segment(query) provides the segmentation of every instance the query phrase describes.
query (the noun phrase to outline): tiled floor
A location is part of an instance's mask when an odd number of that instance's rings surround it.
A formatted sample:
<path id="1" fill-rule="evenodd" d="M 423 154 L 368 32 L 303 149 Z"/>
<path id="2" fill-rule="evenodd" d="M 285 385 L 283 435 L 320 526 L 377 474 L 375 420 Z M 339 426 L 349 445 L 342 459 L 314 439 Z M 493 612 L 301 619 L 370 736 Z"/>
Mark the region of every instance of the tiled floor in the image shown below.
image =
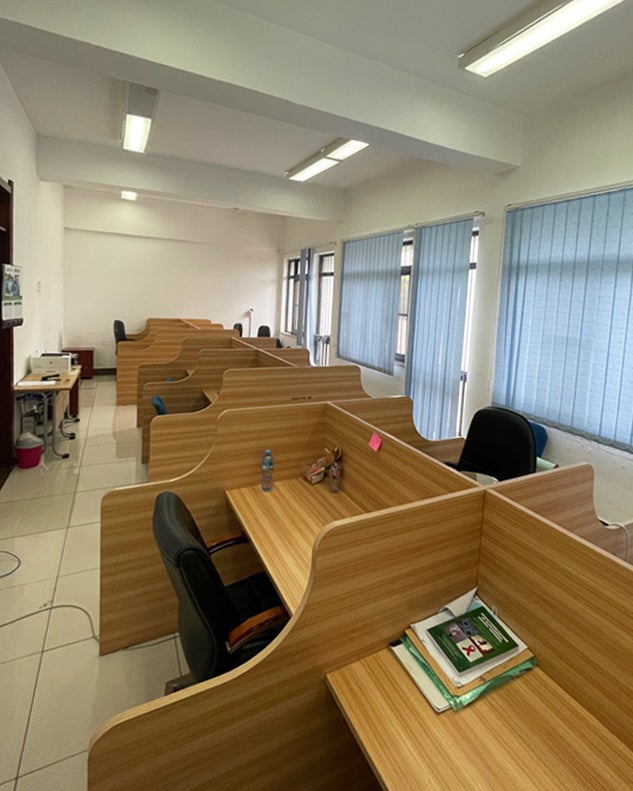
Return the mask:
<path id="1" fill-rule="evenodd" d="M 83 791 L 86 787 L 86 760 L 90 736 L 108 717 L 163 694 L 165 681 L 185 673 L 176 637 L 99 658 L 88 615 L 77 608 L 46 609 L 57 605 L 75 605 L 89 612 L 98 633 L 100 500 L 104 493 L 115 487 L 147 480 L 145 465 L 140 464 L 140 430 L 135 425 L 135 407 L 116 407 L 114 378 L 99 378 L 82 383 L 80 398 L 81 421 L 75 428 L 77 439 L 59 445 L 72 456 L 62 461 L 47 455 L 36 469 L 14 469 L 0 492 L 0 549 L 18 555 L 21 565 L 11 556 L 0 552 L 0 791 Z M 36 613 L 11 625 L 1 626 L 27 613 Z"/>

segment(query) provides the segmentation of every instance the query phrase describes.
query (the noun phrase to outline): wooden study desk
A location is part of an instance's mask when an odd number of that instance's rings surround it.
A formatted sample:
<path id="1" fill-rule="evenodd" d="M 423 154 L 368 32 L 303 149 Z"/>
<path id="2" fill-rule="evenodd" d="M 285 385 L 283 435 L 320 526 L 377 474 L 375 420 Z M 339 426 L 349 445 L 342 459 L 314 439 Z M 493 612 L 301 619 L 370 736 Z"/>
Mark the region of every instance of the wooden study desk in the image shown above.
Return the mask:
<path id="1" fill-rule="evenodd" d="M 315 540 L 322 527 L 331 522 L 362 514 L 362 509 L 341 491 L 334 493 L 330 492 L 326 481 L 313 485 L 301 478 L 296 478 L 275 482 L 272 492 L 264 492 L 259 485 L 226 491 L 227 500 L 263 563 L 289 612 L 295 612 L 308 586 Z"/>
<path id="2" fill-rule="evenodd" d="M 32 373 L 27 375 L 14 386 L 14 392 L 16 396 L 32 393 L 43 395 L 45 400 L 44 417 L 44 448 L 46 450 L 48 429 L 48 405 L 51 404 L 53 425 L 51 435 L 51 445 L 53 454 L 60 458 L 68 458 L 68 453 L 63 454 L 58 451 L 56 445 L 56 430 L 63 420 L 69 404 L 70 393 L 74 388 L 78 388 L 81 371 L 81 366 L 73 366 L 69 372 L 61 373 L 59 379 L 53 380 L 46 380 L 41 378 L 47 374 L 38 374 Z M 62 433 L 65 438 L 74 438 L 74 434 L 68 435 Z"/>
<path id="3" fill-rule="evenodd" d="M 435 712 L 390 651 L 385 649 L 328 674 L 326 682 L 383 788 L 398 791 L 424 789 L 431 791 L 458 788 L 468 791 L 487 791 L 494 788 L 530 789 L 618 790 L 628 787 L 633 774 L 633 753 L 603 725 L 537 667 L 458 711 Z"/>

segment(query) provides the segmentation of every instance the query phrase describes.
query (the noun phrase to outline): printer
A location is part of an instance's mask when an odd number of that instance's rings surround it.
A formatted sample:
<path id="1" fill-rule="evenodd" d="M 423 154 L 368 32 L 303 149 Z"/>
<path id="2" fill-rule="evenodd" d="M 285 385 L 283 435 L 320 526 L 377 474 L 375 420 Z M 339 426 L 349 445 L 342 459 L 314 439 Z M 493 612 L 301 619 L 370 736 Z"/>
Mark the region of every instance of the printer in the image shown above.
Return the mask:
<path id="1" fill-rule="evenodd" d="M 70 353 L 54 352 L 45 352 L 41 354 L 31 356 L 31 372 L 35 374 L 45 375 L 66 373 L 70 371 L 72 362 Z"/>

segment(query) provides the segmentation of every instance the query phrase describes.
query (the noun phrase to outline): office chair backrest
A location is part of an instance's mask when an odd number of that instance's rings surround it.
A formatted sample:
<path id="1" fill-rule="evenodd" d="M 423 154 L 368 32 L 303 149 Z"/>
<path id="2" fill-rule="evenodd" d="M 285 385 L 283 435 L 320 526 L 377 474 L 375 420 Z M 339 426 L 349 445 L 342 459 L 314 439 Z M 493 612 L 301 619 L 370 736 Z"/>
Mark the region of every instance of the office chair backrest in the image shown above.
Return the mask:
<path id="1" fill-rule="evenodd" d="M 151 400 L 151 402 L 155 409 L 157 415 L 163 415 L 167 414 L 167 409 L 163 400 L 159 395 L 154 395 Z"/>
<path id="2" fill-rule="evenodd" d="M 534 433 L 528 420 L 518 413 L 504 408 L 490 406 L 477 411 L 472 419 L 457 466 L 458 470 L 477 472 L 492 476 L 501 481 L 534 472 L 536 467 L 536 449 Z"/>
<path id="3" fill-rule="evenodd" d="M 536 453 L 537 457 L 542 457 L 548 438 L 548 434 L 546 428 L 540 424 L 530 420 L 529 422 L 534 434 L 536 447 Z"/>
<path id="4" fill-rule="evenodd" d="M 126 341 L 127 337 L 124 323 L 120 320 L 114 320 L 113 330 L 114 329 L 115 344 L 121 341 Z"/>
<path id="5" fill-rule="evenodd" d="M 262 325 L 258 327 L 257 336 L 260 337 L 270 337 L 271 335 L 270 327 L 267 325 Z"/>
<path id="6" fill-rule="evenodd" d="M 237 330 L 239 334 L 241 338 L 243 334 L 243 324 L 238 322 L 233 325 L 233 329 Z"/>
<path id="7" fill-rule="evenodd" d="M 180 641 L 194 681 L 202 681 L 226 671 L 238 663 L 238 658 L 229 655 L 225 646 L 225 640 L 230 630 L 239 624 L 239 618 L 207 550 L 206 545 L 190 512 L 180 498 L 174 492 L 162 492 L 156 499 L 153 517 L 153 532 L 166 570 L 178 598 L 179 606 L 178 614 Z"/>

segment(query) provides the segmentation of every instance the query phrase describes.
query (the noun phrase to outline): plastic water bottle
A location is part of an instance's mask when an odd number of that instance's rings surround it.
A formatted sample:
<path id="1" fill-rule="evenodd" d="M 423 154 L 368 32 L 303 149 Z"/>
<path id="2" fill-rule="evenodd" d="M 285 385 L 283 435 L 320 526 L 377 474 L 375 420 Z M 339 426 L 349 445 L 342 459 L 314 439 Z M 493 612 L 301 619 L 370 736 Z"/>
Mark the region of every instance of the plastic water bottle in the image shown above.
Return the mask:
<path id="1" fill-rule="evenodd" d="M 267 449 L 262 460 L 261 490 L 266 491 L 271 491 L 273 488 L 273 465 L 274 467 L 273 457 L 271 451 Z"/>

